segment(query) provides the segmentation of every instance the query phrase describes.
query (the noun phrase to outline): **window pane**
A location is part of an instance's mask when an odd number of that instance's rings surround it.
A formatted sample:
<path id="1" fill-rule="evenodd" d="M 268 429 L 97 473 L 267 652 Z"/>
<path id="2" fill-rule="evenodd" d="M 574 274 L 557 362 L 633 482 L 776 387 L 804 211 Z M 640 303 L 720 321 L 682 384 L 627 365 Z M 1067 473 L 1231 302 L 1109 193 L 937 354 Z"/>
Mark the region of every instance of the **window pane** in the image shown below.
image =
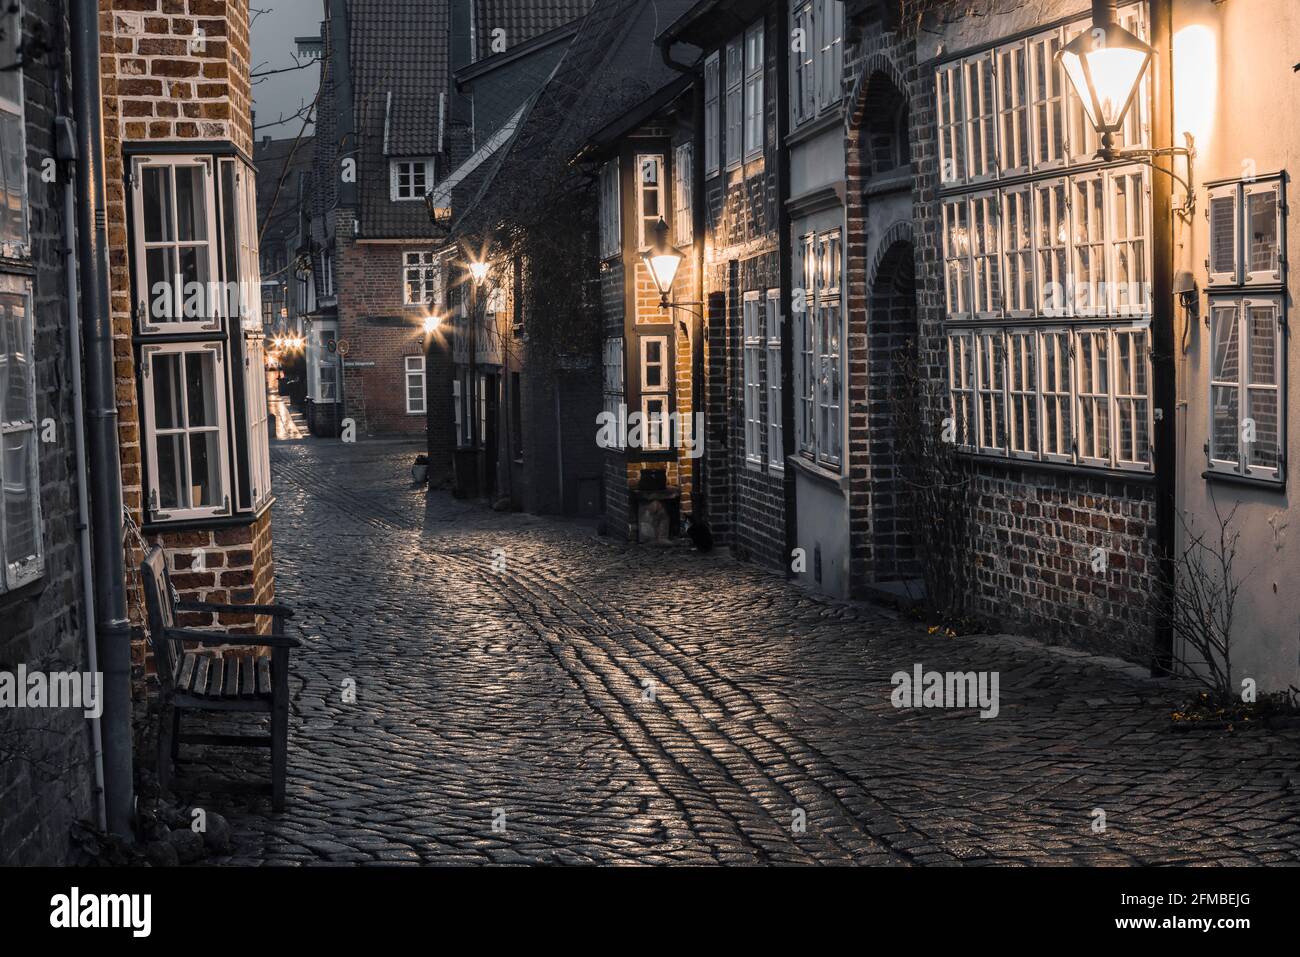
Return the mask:
<path id="1" fill-rule="evenodd" d="M 1253 385 L 1276 385 L 1276 315 L 1273 306 L 1251 306 L 1248 312 L 1250 371 L 1249 382 Z"/>
<path id="2" fill-rule="evenodd" d="M 22 120 L 20 116 L 6 112 L 0 112 L 0 243 L 15 243 L 23 241 L 26 234 L 23 201 L 25 170 L 25 160 L 23 153 Z M 0 77 L 17 75 L 13 73 L 0 72 Z"/>
<path id="3" fill-rule="evenodd" d="M 1213 352 L 1211 372 L 1212 379 L 1222 382 L 1237 382 L 1239 375 L 1239 346 L 1238 313 L 1236 304 L 1213 307 Z"/>
<path id="4" fill-rule="evenodd" d="M 1249 399 L 1249 414 L 1252 422 L 1254 435 L 1250 446 L 1249 465 L 1257 467 L 1276 468 L 1278 464 L 1279 433 L 1278 394 L 1277 389 L 1257 389 L 1251 388 L 1247 390 Z"/>
<path id="5" fill-rule="evenodd" d="M 186 482 L 184 478 L 188 471 L 184 439 L 182 434 L 168 434 L 156 436 L 158 485 L 158 501 L 160 509 L 188 508 L 188 498 L 181 498 L 186 492 Z"/>
<path id="6" fill-rule="evenodd" d="M 211 304 L 207 303 L 207 284 L 209 279 L 208 258 L 208 250 L 206 246 L 179 247 L 177 253 L 179 262 L 180 290 L 182 297 L 183 314 L 186 319 L 198 319 L 205 318 L 211 313 Z"/>
<path id="7" fill-rule="evenodd" d="M 220 484 L 218 472 L 219 466 L 218 444 L 220 440 L 220 433 L 215 430 L 189 434 L 189 445 L 191 460 L 191 507 L 215 507 L 222 504 L 217 496 Z"/>
<path id="8" fill-rule="evenodd" d="M 35 519 L 35 493 L 31 481 L 32 459 L 34 455 L 35 432 L 31 429 L 3 435 L 3 456 L 0 472 L 3 476 L 4 524 L 4 557 L 10 563 L 28 560 L 36 555 L 38 550 L 38 532 Z"/>
<path id="9" fill-rule="evenodd" d="M 189 352 L 185 357 L 186 397 L 190 427 L 215 426 L 217 422 L 211 370 L 212 366 L 212 352 Z"/>
<path id="10" fill-rule="evenodd" d="M 154 381 L 154 423 L 156 429 L 172 429 L 181 427 L 182 419 L 180 411 L 181 379 L 180 354 L 175 354 L 155 355 L 152 360 L 152 377 Z"/>
<path id="11" fill-rule="evenodd" d="M 197 166 L 180 166 L 175 169 L 176 179 L 177 239 L 181 241 L 193 241 L 207 239 L 207 224 L 205 202 L 204 168 Z"/>
<path id="12" fill-rule="evenodd" d="M 1277 194 L 1273 189 L 1250 193 L 1247 197 L 1246 212 L 1247 267 L 1249 272 L 1276 272 L 1278 268 L 1279 250 L 1278 235 Z"/>
<path id="13" fill-rule="evenodd" d="M 142 172 L 142 199 L 144 216 L 145 240 L 149 242 L 168 241 L 175 239 L 172 218 L 172 203 L 170 169 L 166 167 L 145 167 Z"/>
<path id="14" fill-rule="evenodd" d="M 1213 386 L 1211 390 L 1212 416 L 1212 454 L 1214 458 L 1236 463 L 1241 455 L 1238 443 L 1239 431 L 1238 387 Z"/>
<path id="15" fill-rule="evenodd" d="M 12 423 L 34 421 L 33 398 L 30 387 L 30 365 L 31 361 L 27 311 L 25 297 L 4 292 L 0 297 L 0 421 Z"/>

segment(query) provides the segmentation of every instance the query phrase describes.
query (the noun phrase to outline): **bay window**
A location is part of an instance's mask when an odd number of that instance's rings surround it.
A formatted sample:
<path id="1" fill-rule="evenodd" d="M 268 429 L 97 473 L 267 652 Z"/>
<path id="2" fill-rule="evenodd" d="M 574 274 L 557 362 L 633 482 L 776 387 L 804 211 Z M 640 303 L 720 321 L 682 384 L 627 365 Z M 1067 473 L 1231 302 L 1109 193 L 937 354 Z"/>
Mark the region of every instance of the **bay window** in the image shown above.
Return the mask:
<path id="1" fill-rule="evenodd" d="M 815 455 L 814 415 L 815 403 L 815 364 L 813 311 L 815 307 L 816 261 L 815 252 L 815 235 L 809 234 L 800 239 L 800 257 L 802 285 L 794 298 L 796 323 L 796 346 L 798 350 L 796 373 L 797 405 L 796 412 L 796 436 L 800 452 L 810 457 Z"/>
<path id="2" fill-rule="evenodd" d="M 817 255 L 818 262 L 814 317 L 814 340 L 816 353 L 815 428 L 815 459 L 821 464 L 838 468 L 841 460 L 841 368 L 840 364 L 841 320 L 841 301 L 840 286 L 842 269 L 840 236 L 838 230 L 818 236 Z"/>
<path id="3" fill-rule="evenodd" d="M 255 512 L 270 502 L 269 422 L 254 171 L 228 147 L 216 144 L 207 152 L 128 156 L 129 241 L 138 350 L 137 377 L 141 414 L 146 514 L 148 522 L 184 521 Z"/>

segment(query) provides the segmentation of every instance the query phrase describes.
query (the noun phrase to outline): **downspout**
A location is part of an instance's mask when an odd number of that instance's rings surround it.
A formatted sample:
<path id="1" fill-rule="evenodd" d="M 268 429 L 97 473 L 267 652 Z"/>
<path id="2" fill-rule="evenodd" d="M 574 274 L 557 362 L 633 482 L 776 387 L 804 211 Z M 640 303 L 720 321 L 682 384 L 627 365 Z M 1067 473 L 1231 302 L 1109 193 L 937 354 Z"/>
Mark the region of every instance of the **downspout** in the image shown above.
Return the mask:
<path id="1" fill-rule="evenodd" d="M 1176 530 L 1176 419 L 1177 411 L 1173 290 L 1174 222 L 1171 200 L 1172 176 L 1152 176 L 1153 226 L 1153 313 L 1152 332 L 1153 397 L 1156 418 L 1153 422 L 1157 559 L 1159 571 L 1157 612 L 1154 624 L 1153 671 L 1162 675 L 1170 670 L 1173 656 L 1172 595 Z M 1172 146 L 1173 133 L 1172 72 L 1172 0 L 1152 0 L 1153 86 L 1153 147 L 1160 149 Z M 1152 161 L 1172 169 L 1172 157 L 1156 155 Z"/>
<path id="2" fill-rule="evenodd" d="M 60 114 L 56 119 L 56 159 L 65 165 L 64 188 L 64 249 L 68 307 L 68 340 L 77 482 L 78 518 L 84 613 L 83 620 L 83 635 L 86 646 L 87 669 L 93 674 L 99 673 L 92 562 L 92 546 L 85 446 L 86 438 L 83 408 L 81 325 L 78 310 L 78 289 L 76 231 L 76 188 L 73 178 L 76 165 L 75 125 L 69 117 Z M 97 826 L 102 831 L 107 829 L 102 725 L 100 716 L 90 719 L 94 777 L 93 799 L 95 804 Z"/>
<path id="3" fill-rule="evenodd" d="M 131 840 L 134 801 L 130 682 L 131 652 L 122 537 L 122 500 L 112 327 L 109 309 L 109 277 L 106 226 L 98 5 L 96 0 L 70 0 L 73 102 L 76 127 L 77 236 L 83 330 L 87 361 L 85 373 L 89 421 L 88 439 L 92 545 L 94 552 L 94 601 L 99 663 L 104 672 L 102 728 L 106 822 L 109 833 Z"/>
<path id="4" fill-rule="evenodd" d="M 672 58 L 671 49 L 676 40 L 659 43 L 662 61 L 674 71 L 693 77 L 692 107 L 695 120 L 692 141 L 692 194 L 693 198 L 692 229 L 695 272 L 692 299 L 701 304 L 699 314 L 691 317 L 690 324 L 692 412 L 699 415 L 699 421 L 706 421 L 708 408 L 708 398 L 704 372 L 704 349 L 705 327 L 708 305 L 704 295 L 704 273 L 705 267 L 704 242 L 706 223 L 704 133 L 704 91 L 699 64 L 686 64 Z M 707 424 L 693 436 L 700 453 L 696 463 L 691 494 L 692 521 L 707 522 L 709 516 L 708 499 L 708 457 L 704 449 L 707 433 Z"/>

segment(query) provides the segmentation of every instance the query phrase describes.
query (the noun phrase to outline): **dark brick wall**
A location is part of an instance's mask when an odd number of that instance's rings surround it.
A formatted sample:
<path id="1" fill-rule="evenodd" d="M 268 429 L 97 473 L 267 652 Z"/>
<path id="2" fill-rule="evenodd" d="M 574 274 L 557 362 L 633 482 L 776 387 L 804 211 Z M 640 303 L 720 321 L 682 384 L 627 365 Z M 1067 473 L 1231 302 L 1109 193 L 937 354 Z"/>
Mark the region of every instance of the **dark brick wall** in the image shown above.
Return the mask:
<path id="1" fill-rule="evenodd" d="M 776 71 L 778 45 L 785 42 L 784 5 L 774 4 L 766 11 L 765 80 L 766 142 L 763 155 L 735 169 L 705 179 L 705 228 L 709 249 L 704 278 L 707 324 L 705 335 L 707 441 L 705 455 L 709 519 L 716 540 L 731 547 L 736 556 L 772 567 L 785 567 L 785 482 L 794 478 L 770 467 L 766 429 L 762 437 L 763 464 L 759 470 L 746 465 L 744 447 L 743 293 L 780 288 L 779 192 L 777 127 L 777 83 L 789 82 Z M 767 353 L 762 351 L 763 382 L 767 383 Z M 766 423 L 768 396 L 765 388 L 761 401 Z M 790 323 L 784 320 L 783 333 L 789 336 Z M 721 147 L 725 168 L 725 141 Z"/>
<path id="2" fill-rule="evenodd" d="M 1143 661 L 1149 659 L 1151 626 L 1148 610 L 1156 582 L 1154 486 L 1151 479 L 1104 474 L 1094 475 L 972 457 L 976 503 L 972 528 L 970 609 L 996 625 L 1041 638 Z M 926 376 L 946 384 L 943 295 L 933 73 L 907 65 L 904 70 L 909 84 L 915 209 L 912 231 L 914 236 L 920 358 Z M 1096 547 L 1106 554 L 1107 570 L 1094 573 L 1090 556 Z"/>
<path id="3" fill-rule="evenodd" d="M 84 619 L 75 478 L 75 454 L 69 369 L 62 202 L 65 169 L 56 183 L 41 182 L 40 163 L 51 154 L 55 95 L 49 84 L 66 76 L 58 51 L 67 47 L 62 7 L 46 0 L 26 0 L 24 30 L 29 35 L 39 27 L 56 52 L 50 55 L 50 63 L 25 71 L 25 102 L 32 255 L 30 263 L 0 262 L 0 272 L 27 274 L 33 279 L 37 420 L 53 419 L 55 441 L 38 443 L 45 569 L 42 579 L 0 598 L 0 670 L 13 673 L 19 664 L 45 671 L 84 671 L 87 667 L 82 631 Z M 71 858 L 70 824 L 92 816 L 92 763 L 88 723 L 78 709 L 0 709 L 0 865 L 67 864 Z"/>

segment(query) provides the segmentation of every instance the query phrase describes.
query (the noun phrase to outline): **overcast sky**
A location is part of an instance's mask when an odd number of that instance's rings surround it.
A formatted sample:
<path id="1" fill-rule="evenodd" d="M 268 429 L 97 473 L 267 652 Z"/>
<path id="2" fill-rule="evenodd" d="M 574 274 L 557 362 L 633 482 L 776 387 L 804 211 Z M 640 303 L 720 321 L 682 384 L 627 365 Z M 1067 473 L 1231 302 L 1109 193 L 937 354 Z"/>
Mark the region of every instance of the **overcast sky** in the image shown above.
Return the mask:
<path id="1" fill-rule="evenodd" d="M 321 0 L 252 0 L 251 7 L 256 15 L 252 27 L 252 73 L 293 66 L 294 36 L 318 36 L 323 7 Z M 282 116 L 289 117 L 314 98 L 319 80 L 319 66 L 314 64 L 308 68 L 256 79 L 252 88 L 256 118 L 256 139 L 269 135 L 277 139 L 294 137 L 302 125 L 300 119 L 274 126 L 266 126 Z"/>

